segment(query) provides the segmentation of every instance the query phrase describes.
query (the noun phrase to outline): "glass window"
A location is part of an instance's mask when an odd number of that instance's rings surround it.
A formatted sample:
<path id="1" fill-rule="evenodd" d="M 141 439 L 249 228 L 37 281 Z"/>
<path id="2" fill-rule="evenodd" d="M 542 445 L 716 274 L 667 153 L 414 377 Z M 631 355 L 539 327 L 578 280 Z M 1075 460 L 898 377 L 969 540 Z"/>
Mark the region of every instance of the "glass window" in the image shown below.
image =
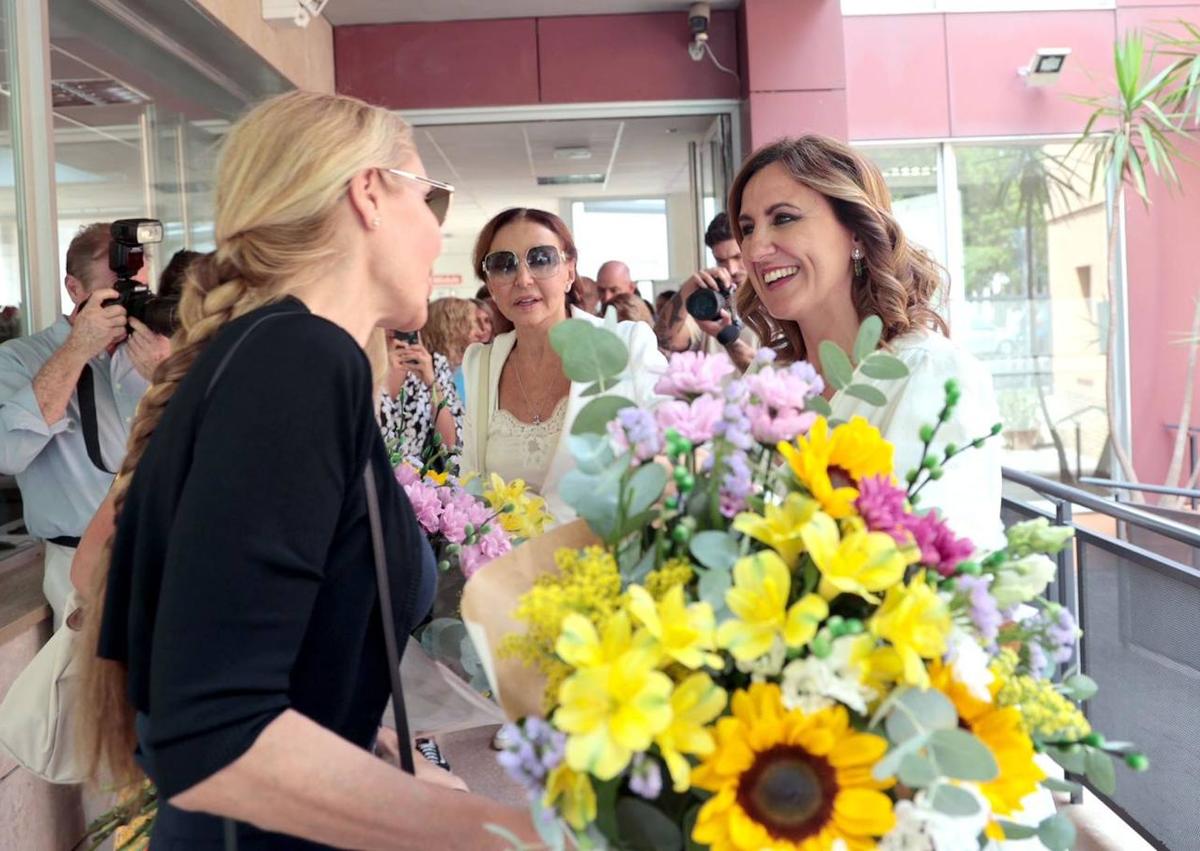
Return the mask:
<path id="1" fill-rule="evenodd" d="M 940 12 L 1010 12 L 1112 9 L 1116 8 L 1116 0 L 841 0 L 843 15 L 879 15 L 912 14 Z"/>
<path id="2" fill-rule="evenodd" d="M 16 184 L 11 113 L 11 99 L 7 96 L 0 98 L 0 209 L 4 210 L 0 223 L 0 342 L 20 336 L 25 332 L 23 309 L 25 301 L 20 270 L 19 253 Z M 9 535 L 19 531 L 22 514 L 20 496 L 14 477 L 0 474 L 0 558 L 17 548 L 17 543 L 8 540 Z M 7 44 L 9 21 L 0 15 L 0 44 Z M 9 51 L 5 51 L 5 58 L 11 66 L 13 57 Z M 10 66 L 5 72 L 12 74 L 14 70 Z"/>
<path id="3" fill-rule="evenodd" d="M 594 277 L 600 265 L 609 260 L 616 259 L 627 263 L 635 281 L 662 281 L 670 278 L 667 209 L 666 198 L 576 201 L 571 206 L 572 229 L 579 254 L 578 266 L 581 274 Z"/>

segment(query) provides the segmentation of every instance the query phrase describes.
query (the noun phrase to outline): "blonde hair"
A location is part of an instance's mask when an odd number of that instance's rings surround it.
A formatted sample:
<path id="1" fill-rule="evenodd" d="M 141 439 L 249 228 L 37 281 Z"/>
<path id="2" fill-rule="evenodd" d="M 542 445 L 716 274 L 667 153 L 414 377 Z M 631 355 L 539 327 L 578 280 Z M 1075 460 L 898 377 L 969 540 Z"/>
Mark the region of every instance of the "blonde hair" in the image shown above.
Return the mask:
<path id="1" fill-rule="evenodd" d="M 111 492 L 118 518 L 133 474 L 174 392 L 202 350 L 228 322 L 257 308 L 280 300 L 296 285 L 333 266 L 338 256 L 339 209 L 352 177 L 365 169 L 401 166 L 416 153 L 409 128 L 397 115 L 350 97 L 294 92 L 264 102 L 241 119 L 225 139 L 217 168 L 215 208 L 215 251 L 191 265 L 187 272 L 171 354 L 159 365 L 131 426 L 126 455 Z M 111 538 L 90 590 L 85 621 L 82 692 L 77 704 L 83 751 L 94 779 L 103 773 L 118 783 L 136 782 L 142 774 L 133 757 L 136 742 L 134 711 L 127 694 L 127 670 L 123 664 L 96 656 L 111 554 Z M 377 376 L 382 376 L 386 361 L 385 338 L 381 330 L 374 333 L 368 350 Z"/>
<path id="2" fill-rule="evenodd" d="M 729 221 L 739 245 L 744 241 L 739 220 L 745 186 L 755 174 L 773 163 L 780 163 L 796 181 L 825 196 L 840 223 L 860 238 L 864 252 L 863 273 L 852 279 L 851 297 L 860 321 L 873 314 L 883 321 L 882 340 L 886 343 L 916 328 L 926 328 L 948 334 L 948 326 L 932 305 L 942 284 L 940 267 L 925 251 L 909 243 L 892 212 L 890 194 L 879 168 L 846 144 L 821 135 L 807 135 L 797 138 L 785 138 L 758 150 L 745 163 L 732 184 L 729 202 Z M 776 319 L 769 314 L 752 285 L 739 287 L 736 298 L 738 312 L 763 343 L 788 360 L 802 360 L 808 356 L 799 327 L 794 321 Z"/>
<path id="3" fill-rule="evenodd" d="M 476 306 L 473 301 L 451 297 L 446 297 L 431 302 L 428 311 L 428 319 L 421 333 L 422 339 L 429 350 L 443 355 L 454 368 L 461 364 L 465 350 L 470 343 L 471 331 L 476 322 Z"/>

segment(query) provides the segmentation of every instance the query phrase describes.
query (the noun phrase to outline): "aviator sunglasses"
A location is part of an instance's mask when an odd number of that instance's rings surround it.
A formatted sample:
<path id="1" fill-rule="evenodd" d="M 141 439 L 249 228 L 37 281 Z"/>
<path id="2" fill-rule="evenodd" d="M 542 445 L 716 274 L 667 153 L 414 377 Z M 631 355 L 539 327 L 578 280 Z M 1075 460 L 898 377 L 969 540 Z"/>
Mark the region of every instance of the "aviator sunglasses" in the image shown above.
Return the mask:
<path id="1" fill-rule="evenodd" d="M 453 185 L 400 169 L 392 168 L 385 168 L 383 170 L 395 175 L 426 185 L 429 189 L 424 198 L 425 202 L 435 217 L 439 225 L 444 224 L 448 211 L 452 194 L 455 190 Z"/>
<path id="2" fill-rule="evenodd" d="M 515 281 L 521 260 L 515 252 L 508 250 L 491 252 L 483 259 L 482 270 L 488 281 L 499 284 L 509 284 Z M 533 279 L 544 279 L 553 275 L 558 271 L 562 258 L 561 248 L 551 245 L 532 246 L 526 253 L 524 261 Z"/>

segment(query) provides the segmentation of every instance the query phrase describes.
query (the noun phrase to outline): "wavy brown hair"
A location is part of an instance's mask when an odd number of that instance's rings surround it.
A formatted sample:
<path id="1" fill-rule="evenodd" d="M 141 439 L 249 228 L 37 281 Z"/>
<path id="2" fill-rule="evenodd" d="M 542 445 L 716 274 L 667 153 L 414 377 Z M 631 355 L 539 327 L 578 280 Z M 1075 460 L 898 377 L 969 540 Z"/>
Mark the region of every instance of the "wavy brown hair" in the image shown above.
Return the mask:
<path id="1" fill-rule="evenodd" d="M 156 368 L 152 385 L 141 400 L 128 439 L 127 452 L 111 492 L 118 519 L 132 477 L 173 394 L 201 352 L 228 322 L 257 308 L 282 299 L 295 285 L 335 266 L 341 254 L 337 239 L 341 207 L 352 177 L 365 169 L 403 166 L 416 152 L 407 124 L 396 115 L 353 98 L 294 91 L 262 103 L 237 123 L 225 139 L 216 174 L 215 229 L 216 250 L 188 266 L 179 311 L 180 328 L 172 338 L 171 354 Z M 95 780 L 104 777 L 120 785 L 136 782 L 143 775 L 133 758 L 136 738 L 125 665 L 97 656 L 111 554 L 111 537 L 88 594 L 82 649 L 82 690 L 76 707 L 83 755 Z M 378 379 L 386 362 L 384 333 L 377 329 L 369 344 L 372 366 Z"/>
<path id="2" fill-rule="evenodd" d="M 476 302 L 462 298 L 446 297 L 430 302 L 427 322 L 421 332 L 422 339 L 429 351 L 443 355 L 450 363 L 452 367 L 457 367 L 461 364 L 465 350 L 470 343 L 471 332 L 476 322 Z"/>
<path id="3" fill-rule="evenodd" d="M 830 203 L 838 221 L 860 239 L 865 255 L 862 275 L 852 276 L 851 297 L 860 321 L 874 314 L 883 321 L 882 341 L 886 343 L 919 327 L 949 334 L 946 323 L 932 305 L 942 285 L 941 267 L 925 251 L 909 242 L 892 212 L 890 192 L 877 166 L 846 144 L 821 135 L 807 135 L 796 138 L 784 138 L 758 150 L 747 160 L 733 182 L 729 199 L 729 221 L 739 245 L 743 240 L 739 219 L 746 184 L 762 169 L 774 163 L 781 163 L 796 181 L 823 195 Z M 807 358 L 806 346 L 797 323 L 771 317 L 752 286 L 742 286 L 735 297 L 740 315 L 764 344 L 789 361 Z"/>
<path id="4" fill-rule="evenodd" d="M 489 252 L 496 235 L 503 227 L 515 222 L 525 220 L 542 226 L 554 233 L 567 260 L 575 262 L 578 258 L 577 249 L 570 230 L 560 217 L 552 213 L 534 208 L 509 208 L 494 216 L 482 229 L 476 241 L 473 254 L 474 270 L 476 275 L 486 286 L 487 282 L 483 269 L 483 261 Z M 569 313 L 570 307 L 580 304 L 573 285 L 566 293 L 566 303 Z"/>

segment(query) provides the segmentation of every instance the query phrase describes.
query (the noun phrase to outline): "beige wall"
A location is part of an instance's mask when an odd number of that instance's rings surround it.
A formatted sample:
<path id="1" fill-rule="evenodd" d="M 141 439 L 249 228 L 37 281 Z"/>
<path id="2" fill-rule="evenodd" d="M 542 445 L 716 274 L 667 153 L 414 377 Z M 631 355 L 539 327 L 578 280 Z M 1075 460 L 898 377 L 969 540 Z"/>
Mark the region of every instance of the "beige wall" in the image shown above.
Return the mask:
<path id="1" fill-rule="evenodd" d="M 323 17 L 314 20 L 304 29 L 271 25 L 262 20 L 261 3 L 249 0 L 198 0 L 199 5 L 220 21 L 232 32 L 253 48 L 300 89 L 333 93 L 335 80 L 332 25 Z"/>

